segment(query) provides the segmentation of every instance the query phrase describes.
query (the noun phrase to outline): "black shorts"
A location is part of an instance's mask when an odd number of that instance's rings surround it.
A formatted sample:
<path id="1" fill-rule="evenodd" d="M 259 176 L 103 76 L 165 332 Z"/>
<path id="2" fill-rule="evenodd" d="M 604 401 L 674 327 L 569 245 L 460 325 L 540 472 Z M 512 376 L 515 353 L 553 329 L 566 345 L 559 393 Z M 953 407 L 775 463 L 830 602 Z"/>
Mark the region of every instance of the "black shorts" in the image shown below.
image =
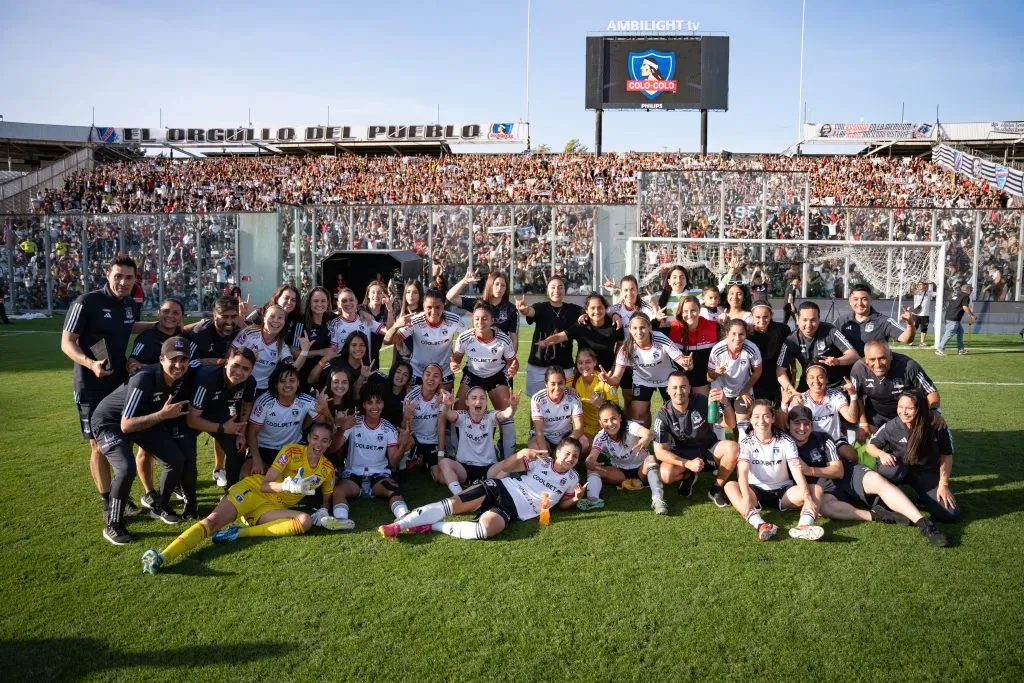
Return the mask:
<path id="1" fill-rule="evenodd" d="M 463 463 L 459 463 L 465 470 L 467 475 L 466 482 L 471 483 L 482 482 L 487 479 L 487 473 L 490 468 L 490 465 L 475 465 Z"/>
<path id="2" fill-rule="evenodd" d="M 489 377 L 481 377 L 473 373 L 466 368 L 463 373 L 462 385 L 468 388 L 480 387 L 484 389 L 488 392 L 498 387 L 508 387 L 509 385 L 505 372 L 501 371 Z"/>
<path id="3" fill-rule="evenodd" d="M 86 403 L 76 401 L 76 406 L 79 416 L 81 433 L 84 439 L 92 441 L 95 437 L 91 425 L 91 417 L 98 403 Z"/>
<path id="4" fill-rule="evenodd" d="M 632 388 L 632 400 L 643 402 L 650 402 L 656 389 L 660 393 L 664 401 L 668 403 L 669 399 L 666 387 L 658 387 L 658 388 L 636 385 L 634 384 Z"/>
<path id="5" fill-rule="evenodd" d="M 457 495 L 460 501 L 467 503 L 483 498 L 476 517 L 477 520 L 486 512 L 494 512 L 504 519 L 506 525 L 519 519 L 514 500 L 505 488 L 498 480 L 486 479 L 464 490 Z"/>
<path id="6" fill-rule="evenodd" d="M 713 452 L 714 446 L 706 449 L 696 446 L 673 446 L 669 450 L 677 456 L 685 460 L 698 459 L 702 460 L 705 464 L 704 471 L 710 472 L 717 469 L 717 464 L 715 460 Z"/>
<path id="7" fill-rule="evenodd" d="M 624 475 L 626 479 L 635 479 L 640 480 L 644 487 L 648 487 L 649 484 L 646 478 L 641 474 L 642 466 L 637 468 L 618 468 Z"/>
<path id="8" fill-rule="evenodd" d="M 627 367 L 624 371 L 619 386 L 623 388 L 629 388 L 630 391 L 632 391 L 633 383 L 633 371 L 631 367 Z"/>
<path id="9" fill-rule="evenodd" d="M 783 511 L 782 502 L 783 496 L 790 487 L 785 487 L 774 489 L 765 489 L 751 484 L 751 488 L 761 509 L 769 509 Z"/>
<path id="10" fill-rule="evenodd" d="M 808 486 L 812 484 L 818 484 L 822 489 L 824 493 L 831 494 L 839 499 L 839 495 L 835 480 L 824 477 L 805 476 Z"/>
<path id="11" fill-rule="evenodd" d="M 913 319 L 916 327 L 918 331 L 923 332 L 927 332 L 930 321 L 930 316 L 921 316 L 914 314 Z"/>
<path id="12" fill-rule="evenodd" d="M 867 422 L 873 427 L 877 429 L 880 428 L 893 418 L 888 418 L 876 412 L 872 412 L 865 415 Z"/>
<path id="13" fill-rule="evenodd" d="M 393 480 L 392 474 L 372 474 L 365 476 L 350 472 L 343 472 L 341 479 L 343 480 L 352 481 L 361 491 L 364 480 L 368 480 L 372 496 L 372 489 L 379 483 L 386 480 Z"/>
<path id="14" fill-rule="evenodd" d="M 259 455 L 264 465 L 268 468 L 272 466 L 280 450 L 279 448 L 266 447 L 258 446 Z"/>
<path id="15" fill-rule="evenodd" d="M 416 460 L 422 462 L 426 468 L 430 468 L 435 467 L 438 462 L 438 444 L 426 444 L 420 443 L 414 439 L 414 442 L 409 455 L 410 460 Z"/>
<path id="16" fill-rule="evenodd" d="M 844 473 L 842 479 L 834 480 L 835 488 L 833 494 L 836 498 L 852 504 L 861 503 L 870 507 L 874 502 L 875 496 L 870 496 L 865 493 L 863 483 L 864 476 L 872 470 L 865 466 L 844 461 Z"/>

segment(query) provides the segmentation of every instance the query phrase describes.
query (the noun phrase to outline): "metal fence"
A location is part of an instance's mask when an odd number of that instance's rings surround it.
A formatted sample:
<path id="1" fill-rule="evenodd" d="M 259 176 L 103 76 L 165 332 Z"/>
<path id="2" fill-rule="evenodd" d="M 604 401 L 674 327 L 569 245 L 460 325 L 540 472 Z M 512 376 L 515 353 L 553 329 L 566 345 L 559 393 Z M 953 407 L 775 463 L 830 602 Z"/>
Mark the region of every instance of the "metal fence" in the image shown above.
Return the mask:
<path id="1" fill-rule="evenodd" d="M 727 239 L 786 239 L 859 241 L 947 241 L 947 279 L 950 283 L 971 282 L 978 300 L 1022 301 L 1021 281 L 1024 274 L 1021 245 L 1024 240 L 1024 209 L 945 209 L 850 207 L 809 207 L 810 184 L 807 174 L 746 171 L 729 172 L 695 171 L 639 172 L 637 221 L 632 235 L 639 237 L 711 237 Z"/>

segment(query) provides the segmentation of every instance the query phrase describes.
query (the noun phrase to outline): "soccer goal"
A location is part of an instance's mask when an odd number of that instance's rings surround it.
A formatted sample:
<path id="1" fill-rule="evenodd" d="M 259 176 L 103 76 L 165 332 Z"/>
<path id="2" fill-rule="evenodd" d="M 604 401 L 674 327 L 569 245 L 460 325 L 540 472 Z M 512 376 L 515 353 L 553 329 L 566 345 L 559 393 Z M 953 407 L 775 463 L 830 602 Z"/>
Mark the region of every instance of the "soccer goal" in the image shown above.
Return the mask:
<path id="1" fill-rule="evenodd" d="M 782 297 L 787 284 L 796 276 L 801 280 L 801 298 L 846 297 L 852 284 L 865 283 L 871 286 L 876 298 L 894 299 L 896 318 L 903 299 L 913 292 L 921 281 L 934 282 L 936 287 L 936 313 L 944 300 L 946 242 L 795 240 L 641 237 L 629 237 L 626 246 L 626 272 L 635 274 L 642 290 L 652 292 L 661 288 L 663 273 L 674 264 L 682 265 L 690 273 L 690 288 L 719 284 L 737 262 L 740 270 L 736 278 L 748 284 L 758 274 L 769 283 L 769 296 Z"/>

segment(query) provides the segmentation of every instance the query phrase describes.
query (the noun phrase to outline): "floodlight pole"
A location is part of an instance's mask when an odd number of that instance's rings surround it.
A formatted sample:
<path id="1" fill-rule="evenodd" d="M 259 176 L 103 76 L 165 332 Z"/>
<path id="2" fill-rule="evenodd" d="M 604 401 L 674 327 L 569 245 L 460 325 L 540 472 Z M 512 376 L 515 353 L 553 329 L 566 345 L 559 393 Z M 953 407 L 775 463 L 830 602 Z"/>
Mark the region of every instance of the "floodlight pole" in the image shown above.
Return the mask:
<path id="1" fill-rule="evenodd" d="M 527 0 L 526 42 L 525 90 L 526 129 L 527 133 L 526 138 L 526 148 L 529 152 L 531 148 L 530 121 L 530 99 L 529 95 L 530 81 L 530 39 L 532 0 Z"/>
<path id="2" fill-rule="evenodd" d="M 595 109 L 595 142 L 594 147 L 596 156 L 601 156 L 602 152 L 602 121 L 603 109 Z"/>
<path id="3" fill-rule="evenodd" d="M 805 28 L 806 6 L 806 0 L 802 0 L 801 27 L 800 55 L 799 78 L 798 118 L 798 124 L 796 154 L 800 155 L 800 146 L 799 141 L 802 140 L 803 130 L 803 119 L 804 101 L 803 97 L 804 79 L 804 48 Z"/>
<path id="4" fill-rule="evenodd" d="M 706 156 L 708 147 L 707 143 L 708 123 L 708 109 L 700 109 L 700 153 L 702 156 Z"/>

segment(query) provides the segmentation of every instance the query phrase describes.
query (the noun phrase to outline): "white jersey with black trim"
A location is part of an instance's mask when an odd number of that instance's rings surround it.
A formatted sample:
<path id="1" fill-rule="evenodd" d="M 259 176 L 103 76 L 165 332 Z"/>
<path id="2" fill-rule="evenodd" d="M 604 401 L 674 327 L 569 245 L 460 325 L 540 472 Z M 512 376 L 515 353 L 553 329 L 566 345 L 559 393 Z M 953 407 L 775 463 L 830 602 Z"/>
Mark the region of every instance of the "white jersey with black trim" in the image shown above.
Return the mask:
<path id="1" fill-rule="evenodd" d="M 465 369 L 480 378 L 489 378 L 504 371 L 508 362 L 515 358 L 516 352 L 510 336 L 496 329 L 493 339 L 489 341 L 484 341 L 477 337 L 473 330 L 467 330 L 458 335 L 455 341 L 454 350 L 455 354 L 463 354 L 466 360 Z"/>
<path id="2" fill-rule="evenodd" d="M 407 395 L 405 401 L 413 404 L 415 408 L 412 419 L 411 432 L 416 441 L 421 444 L 437 445 L 437 429 L 438 417 L 444 408 L 441 398 L 440 390 L 435 393 L 434 397 L 429 400 L 423 399 L 421 386 L 416 386 L 411 389 Z"/>
<path id="3" fill-rule="evenodd" d="M 653 332 L 650 345 L 644 348 L 637 344 L 633 344 L 631 358 L 626 358 L 624 350 L 620 349 L 616 357 L 616 365 L 633 368 L 633 381 L 635 385 L 654 388 L 667 386 L 668 376 L 677 369 L 672 362 L 681 363 L 683 355 L 679 347 L 661 332 Z"/>
<path id="4" fill-rule="evenodd" d="M 354 426 L 344 432 L 347 442 L 348 452 L 344 472 L 362 476 L 390 473 L 390 464 L 388 458 L 388 449 L 393 446 L 397 446 L 398 433 L 394 426 L 383 418 L 375 428 L 368 427 L 363 416 L 358 416 Z"/>
<path id="5" fill-rule="evenodd" d="M 292 357 L 291 351 L 287 344 L 283 342 L 279 345 L 277 340 L 267 343 L 264 338 L 262 328 L 249 327 L 239 332 L 232 343 L 232 348 L 249 348 L 256 357 L 256 363 L 251 374 L 256 380 L 256 389 L 267 389 L 270 376 L 279 363 Z"/>
<path id="6" fill-rule="evenodd" d="M 307 416 L 315 419 L 318 414 L 314 398 L 306 393 L 298 393 L 290 405 L 283 405 L 269 392 L 262 395 L 255 403 L 249 415 L 249 423 L 262 425 L 258 437 L 258 447 L 279 449 L 290 443 L 299 443 L 302 439 L 302 425 Z"/>
<path id="7" fill-rule="evenodd" d="M 453 341 L 462 330 L 461 319 L 458 315 L 445 311 L 440 323 L 435 326 L 427 321 L 425 313 L 418 313 L 412 317 L 410 324 L 400 329 L 398 334 L 403 342 L 412 338 L 412 353 L 410 359 L 414 377 L 420 378 L 426 366 L 432 363 L 438 364 L 446 374 L 449 370 Z"/>
<path id="8" fill-rule="evenodd" d="M 762 366 L 762 358 L 758 347 L 749 340 L 745 340 L 739 353 L 734 355 L 729 349 L 727 341 L 723 340 L 718 342 L 713 346 L 709 357 L 708 370 L 716 370 L 720 365 L 725 367 L 725 373 L 718 378 L 718 384 L 723 390 L 727 397 L 732 398 L 739 396 L 751 377 L 755 369 Z"/>
<path id="9" fill-rule="evenodd" d="M 582 419 L 583 411 L 581 402 L 577 394 L 566 391 L 561 401 L 555 402 L 548 397 L 546 389 L 542 389 L 531 398 L 531 420 L 538 419 L 543 420 L 543 435 L 548 442 L 557 444 L 562 438 L 571 434 L 574 428 L 573 419 L 577 415 Z"/>
<path id="10" fill-rule="evenodd" d="M 383 333 L 384 324 L 375 320 L 365 321 L 362 316 L 357 314 L 355 320 L 347 320 L 340 315 L 333 318 L 329 321 L 327 326 L 331 344 L 340 350 L 349 336 L 355 332 L 360 332 L 366 337 L 368 344 L 367 358 L 372 356 L 373 334 Z"/>
<path id="11" fill-rule="evenodd" d="M 648 301 L 644 299 L 640 299 L 639 307 L 628 308 L 622 301 L 614 304 L 609 307 L 607 312 L 609 316 L 614 315 L 619 315 L 621 322 L 621 326 L 623 330 L 628 330 L 628 326 L 632 316 L 638 312 L 642 312 L 652 319 L 655 310 Z"/>
<path id="12" fill-rule="evenodd" d="M 749 465 L 748 484 L 767 490 L 786 488 L 794 485 L 787 461 L 799 461 L 799 454 L 795 441 L 787 435 L 779 434 L 773 437 L 769 443 L 763 443 L 752 433 L 740 441 L 739 461 L 746 461 Z"/>
<path id="13" fill-rule="evenodd" d="M 456 411 L 460 419 L 452 424 L 459 428 L 459 441 L 456 456 L 456 460 L 460 463 L 477 466 L 488 466 L 497 462 L 494 437 L 498 424 L 495 411 L 491 410 L 486 411 L 479 422 L 473 420 L 467 410 Z"/>
<path id="14" fill-rule="evenodd" d="M 844 438 L 840 409 L 849 405 L 849 399 L 846 393 L 840 390 L 831 388 L 826 391 L 823 401 L 819 403 L 812 398 L 808 392 L 804 392 L 800 404 L 805 406 L 811 410 L 814 431 L 823 433 L 834 439 Z M 789 407 L 793 407 L 797 403 L 793 402 Z"/>
<path id="15" fill-rule="evenodd" d="M 622 422 L 625 432 L 621 443 L 610 438 L 603 428 L 593 439 L 592 452 L 606 455 L 611 465 L 623 469 L 633 469 L 638 468 L 642 465 L 648 454 L 647 450 L 636 451 L 636 447 L 641 439 L 642 424 L 636 421 L 631 420 Z"/>
<path id="16" fill-rule="evenodd" d="M 497 480 L 509 493 L 515 504 L 518 517 L 524 521 L 537 517 L 540 512 L 542 497 L 545 492 L 549 494 L 549 505 L 552 509 L 559 501 L 565 492 L 574 490 L 580 480 L 574 468 L 564 473 L 556 472 L 553 468 L 553 462 L 549 457 L 529 461 L 526 472 L 518 477 L 508 477 Z"/>

